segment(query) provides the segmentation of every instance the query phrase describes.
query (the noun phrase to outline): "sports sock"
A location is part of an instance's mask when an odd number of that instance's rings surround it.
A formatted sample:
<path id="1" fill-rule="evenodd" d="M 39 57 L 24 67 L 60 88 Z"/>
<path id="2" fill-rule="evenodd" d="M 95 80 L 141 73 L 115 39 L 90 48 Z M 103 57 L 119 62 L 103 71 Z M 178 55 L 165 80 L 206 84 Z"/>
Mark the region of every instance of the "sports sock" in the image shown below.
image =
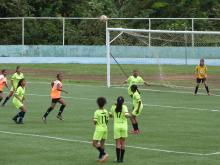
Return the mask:
<path id="1" fill-rule="evenodd" d="M 2 105 L 4 106 L 6 104 L 10 97 L 8 96 L 7 96 L 4 101 Z"/>
<path id="2" fill-rule="evenodd" d="M 19 121 L 17 122 L 22 122 L 25 115 L 25 112 L 21 111 L 19 114 Z"/>
<path id="3" fill-rule="evenodd" d="M 45 119 L 47 117 L 52 110 L 52 106 L 51 108 L 50 106 L 44 115 Z"/>
<path id="4" fill-rule="evenodd" d="M 121 154 L 120 161 L 123 162 L 124 158 L 125 149 L 121 149 Z"/>
<path id="5" fill-rule="evenodd" d="M 65 105 L 61 105 L 58 115 L 61 115 L 62 114 L 65 107 Z"/>
<path id="6" fill-rule="evenodd" d="M 134 131 L 140 130 L 138 128 L 138 123 L 134 123 L 136 124 L 132 124 L 133 126 Z"/>
<path id="7" fill-rule="evenodd" d="M 3 98 L 0 98 L 0 102 L 1 102 Z"/>
<path id="8" fill-rule="evenodd" d="M 199 86 L 196 86 L 195 90 L 195 94 L 197 94 Z"/>
<path id="9" fill-rule="evenodd" d="M 20 112 L 18 113 L 16 113 L 18 114 L 14 116 L 13 119 L 13 120 L 17 120 L 17 119 L 19 116 Z"/>
<path id="10" fill-rule="evenodd" d="M 100 153 L 100 155 L 103 155 L 101 156 L 105 155 L 105 152 L 103 148 L 99 147 L 97 147 L 97 149 Z"/>
<path id="11" fill-rule="evenodd" d="M 136 129 L 139 130 L 138 123 L 136 123 Z"/>
<path id="12" fill-rule="evenodd" d="M 116 152 L 117 162 L 121 161 L 120 160 L 121 154 L 121 149 L 116 147 Z"/>
<path id="13" fill-rule="evenodd" d="M 100 160 L 104 154 L 105 155 L 106 154 L 103 148 L 103 152 L 100 152 L 99 157 Z"/>
<path id="14" fill-rule="evenodd" d="M 209 89 L 207 85 L 205 86 L 207 93 L 209 93 Z"/>

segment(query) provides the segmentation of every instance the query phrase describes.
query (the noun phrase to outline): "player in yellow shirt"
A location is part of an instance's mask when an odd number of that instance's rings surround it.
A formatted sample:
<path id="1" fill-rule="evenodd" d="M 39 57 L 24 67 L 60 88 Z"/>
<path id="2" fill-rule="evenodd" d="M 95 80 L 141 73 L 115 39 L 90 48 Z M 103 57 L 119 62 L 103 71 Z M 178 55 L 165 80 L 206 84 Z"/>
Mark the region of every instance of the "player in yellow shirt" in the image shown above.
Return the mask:
<path id="1" fill-rule="evenodd" d="M 138 89 L 138 86 L 136 85 L 132 85 L 131 88 L 131 90 L 133 94 L 132 93 L 133 105 L 133 109 L 131 119 L 132 124 L 133 128 L 133 130 L 129 133 L 135 134 L 139 134 L 140 132 L 138 127 L 138 123 L 137 118 L 141 113 L 143 108 L 143 104 L 141 98 L 140 93 Z"/>
<path id="2" fill-rule="evenodd" d="M 108 111 L 104 108 L 104 107 L 106 103 L 106 99 L 104 97 L 100 97 L 97 99 L 97 103 L 99 107 L 100 108 L 95 111 L 93 121 L 95 125 L 95 131 L 93 137 L 93 143 L 92 143 L 95 148 L 99 151 L 99 159 L 96 161 L 100 162 L 104 162 L 108 159 L 108 155 L 105 151 L 105 142 L 107 138 L 108 133 L 108 129 L 107 125 L 109 117 Z"/>
<path id="3" fill-rule="evenodd" d="M 16 108 L 20 110 L 20 112 L 15 116 L 14 116 L 12 120 L 16 121 L 14 122 L 18 124 L 23 124 L 23 119 L 27 110 L 26 109 L 24 105 L 25 96 L 24 98 L 25 91 L 25 87 L 26 83 L 25 79 L 21 79 L 18 83 L 18 86 L 16 88 L 15 95 L 14 93 L 13 103 Z"/>
<path id="4" fill-rule="evenodd" d="M 116 151 L 117 163 L 122 163 L 124 158 L 125 148 L 125 140 L 128 136 L 128 125 L 127 118 L 130 118 L 130 113 L 129 115 L 128 109 L 126 105 L 124 105 L 124 98 L 121 96 L 120 95 L 117 99 L 117 103 L 111 107 L 111 112 L 109 112 L 111 118 L 112 116 L 114 120 L 114 137 L 116 144 Z"/>
<path id="5" fill-rule="evenodd" d="M 7 82 L 7 78 L 6 77 L 7 73 L 6 69 L 4 69 L 1 71 L 0 78 L 0 103 L 2 101 L 3 97 L 3 90 L 5 86 L 8 88 L 9 91 L 9 88 Z"/>
<path id="6" fill-rule="evenodd" d="M 11 80 L 11 86 L 12 86 L 8 96 L 6 97 L 2 105 L 2 106 L 6 106 L 5 105 L 9 99 L 13 96 L 14 93 L 17 89 L 18 84 L 20 80 L 24 78 L 24 76 L 22 72 L 21 71 L 20 66 L 17 66 L 16 68 L 16 72 L 12 75 Z"/>
<path id="7" fill-rule="evenodd" d="M 196 95 L 198 91 L 200 83 L 203 83 L 207 92 L 208 95 L 210 95 L 210 93 L 208 85 L 206 84 L 207 74 L 207 65 L 206 67 L 205 62 L 203 58 L 200 59 L 200 64 L 196 66 L 195 72 L 196 80 L 197 85 L 196 85 L 194 93 Z"/>
<path id="8" fill-rule="evenodd" d="M 128 79 L 123 82 L 123 84 L 128 84 L 128 92 L 129 96 L 133 97 L 132 96 L 132 94 L 133 94 L 130 88 L 133 84 L 138 85 L 144 85 L 142 84 L 150 86 L 149 85 L 146 81 L 143 80 L 143 79 L 139 74 L 138 70 L 133 70 L 133 75 L 129 76 Z"/>

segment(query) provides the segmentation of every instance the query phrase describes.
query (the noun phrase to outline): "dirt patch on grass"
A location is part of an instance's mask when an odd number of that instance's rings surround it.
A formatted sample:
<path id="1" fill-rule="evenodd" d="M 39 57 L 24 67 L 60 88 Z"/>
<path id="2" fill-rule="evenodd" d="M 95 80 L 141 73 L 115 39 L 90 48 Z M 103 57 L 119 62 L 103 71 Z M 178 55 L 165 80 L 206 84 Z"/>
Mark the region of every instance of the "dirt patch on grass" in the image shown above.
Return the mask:
<path id="1" fill-rule="evenodd" d="M 22 70 L 26 77 L 28 77 L 40 79 L 49 79 L 53 80 L 56 78 L 56 74 L 58 73 L 62 73 L 64 75 L 64 79 L 67 80 L 81 82 L 99 82 L 101 83 L 106 82 L 106 75 L 97 75 L 88 74 L 83 73 L 81 74 L 78 73 L 74 74 L 74 68 L 71 74 L 70 70 L 60 69 L 59 67 L 59 70 L 55 69 L 35 68 L 29 68 L 23 67 Z M 195 78 L 194 75 L 189 75 L 191 74 L 186 75 L 182 75 L 172 74 L 174 75 L 169 74 L 169 75 L 164 74 L 162 75 L 156 75 L 144 76 L 144 80 L 148 81 L 149 82 L 160 82 L 161 80 L 165 81 L 169 81 L 175 83 L 175 82 L 180 85 L 194 82 Z M 128 78 L 122 74 L 120 75 L 111 75 L 111 81 L 115 84 L 120 84 L 126 79 Z M 208 77 L 208 81 L 217 85 L 220 84 L 220 76 L 216 75 L 209 75 Z M 9 74 L 13 74 L 15 70 L 8 70 Z"/>

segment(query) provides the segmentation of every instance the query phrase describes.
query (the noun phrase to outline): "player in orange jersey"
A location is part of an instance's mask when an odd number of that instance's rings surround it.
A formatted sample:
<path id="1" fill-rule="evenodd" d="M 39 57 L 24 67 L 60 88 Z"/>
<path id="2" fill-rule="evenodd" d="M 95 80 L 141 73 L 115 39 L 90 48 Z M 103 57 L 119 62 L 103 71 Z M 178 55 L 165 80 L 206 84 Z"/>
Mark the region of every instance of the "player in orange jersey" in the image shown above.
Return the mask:
<path id="1" fill-rule="evenodd" d="M 63 89 L 62 90 L 62 85 L 63 75 L 61 74 L 57 74 L 57 80 L 53 81 L 51 85 L 52 85 L 51 96 L 52 102 L 51 100 L 51 105 L 46 112 L 42 118 L 42 119 L 46 124 L 46 119 L 49 114 L 55 107 L 57 102 L 61 104 L 61 105 L 58 115 L 57 113 L 57 118 L 61 120 L 63 120 L 62 114 L 64 110 L 64 109 L 66 106 L 66 104 L 63 98 L 61 98 L 61 92 L 68 93 L 68 92 Z"/>
<path id="2" fill-rule="evenodd" d="M 3 97 L 3 90 L 5 86 L 9 89 L 7 90 L 10 90 L 7 84 L 7 78 L 6 77 L 7 73 L 6 69 L 4 69 L 1 71 L 0 78 L 0 103 L 2 101 Z"/>

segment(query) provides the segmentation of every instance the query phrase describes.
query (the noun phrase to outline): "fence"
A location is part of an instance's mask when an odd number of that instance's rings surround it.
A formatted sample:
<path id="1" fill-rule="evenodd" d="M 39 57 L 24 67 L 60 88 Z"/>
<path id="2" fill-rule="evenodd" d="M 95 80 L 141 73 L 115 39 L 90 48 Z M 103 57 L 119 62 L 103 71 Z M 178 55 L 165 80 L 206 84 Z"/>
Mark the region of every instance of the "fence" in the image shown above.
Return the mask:
<path id="1" fill-rule="evenodd" d="M 69 57 L 98 57 L 105 58 L 105 33 L 106 27 L 116 27 L 133 28 L 155 30 L 161 29 L 166 30 L 182 30 L 195 31 L 200 30 L 207 31 L 220 31 L 220 18 L 109 18 L 106 23 L 100 22 L 98 18 L 88 18 L 66 17 L 13 17 L 9 18 L 0 18 L 0 25 L 1 33 L 6 35 L 0 39 L 0 55 L 2 58 L 11 57 Z M 220 51 L 218 47 L 202 47 L 195 44 L 193 33 L 191 36 L 191 43 L 186 48 L 182 47 L 175 47 L 157 48 L 158 52 L 163 52 L 162 58 L 182 58 L 187 56 L 187 58 L 200 58 L 201 56 L 212 59 L 219 59 Z M 132 57 L 137 50 L 137 47 L 133 46 L 127 47 L 122 47 L 115 45 L 112 47 L 116 57 L 118 52 L 122 56 Z M 144 47 L 139 47 L 138 49 L 140 56 L 147 58 L 154 58 L 150 56 L 148 48 Z M 85 59 L 69 60 L 69 62 L 77 62 L 82 63 Z M 149 37 L 148 46 L 152 45 L 151 37 Z M 10 27 L 10 22 L 14 22 L 15 27 Z M 106 62 L 103 58 L 99 63 L 104 63 Z M 43 61 L 38 59 L 39 63 Z M 53 29 L 50 31 L 47 29 Z"/>

